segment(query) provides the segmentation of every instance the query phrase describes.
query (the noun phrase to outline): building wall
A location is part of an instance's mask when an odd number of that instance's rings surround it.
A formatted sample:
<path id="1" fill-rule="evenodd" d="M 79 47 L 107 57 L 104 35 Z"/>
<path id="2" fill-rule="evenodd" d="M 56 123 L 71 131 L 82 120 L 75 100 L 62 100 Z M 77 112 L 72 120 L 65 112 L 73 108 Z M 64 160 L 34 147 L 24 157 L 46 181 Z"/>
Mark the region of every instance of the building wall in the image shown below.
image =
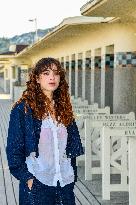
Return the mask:
<path id="1" fill-rule="evenodd" d="M 115 70 L 114 71 L 114 96 L 113 100 L 114 108 L 114 112 L 119 113 L 124 113 L 132 111 L 136 112 L 136 52 L 121 52 L 116 55 L 116 62 L 117 66 Z"/>
<path id="2" fill-rule="evenodd" d="M 101 108 L 101 101 L 104 101 L 105 106 L 111 106 L 111 111 L 118 112 L 126 112 L 126 107 L 131 108 L 127 110 L 131 110 L 134 105 L 134 100 L 128 100 L 128 105 L 124 102 L 122 102 L 122 98 L 120 94 L 123 93 L 122 92 L 131 97 L 127 97 L 132 99 L 132 93 L 127 91 L 127 87 L 123 85 L 126 80 L 132 81 L 131 77 L 128 78 L 129 75 L 124 76 L 123 82 L 119 78 L 123 79 L 122 72 L 127 73 L 127 69 L 125 66 L 124 71 L 120 70 L 116 71 L 120 62 L 114 62 L 114 56 L 120 56 L 120 53 L 125 56 L 125 53 L 128 52 L 136 51 L 136 25 L 134 24 L 110 23 L 112 24 L 96 24 L 89 26 L 81 26 L 80 35 L 76 35 L 70 38 L 65 38 L 60 41 L 56 42 L 51 48 L 47 48 L 39 50 L 33 55 L 31 56 L 31 60 L 33 64 L 38 60 L 43 57 L 52 56 L 60 59 L 64 56 L 64 66 L 65 64 L 65 60 L 66 56 L 72 56 L 73 54 L 77 54 L 85 52 L 89 50 L 93 51 L 99 48 L 103 50 L 100 57 L 95 54 L 91 53 L 91 60 L 93 57 L 95 61 L 94 82 L 94 87 L 91 87 L 91 69 L 89 70 L 86 69 L 85 96 L 86 100 L 87 98 L 90 104 L 91 100 L 91 93 L 94 89 L 94 102 L 97 102 Z M 79 62 L 80 66 L 78 64 L 78 86 L 78 96 L 81 97 L 82 95 L 82 64 L 83 63 Z M 105 55 L 106 68 L 105 77 L 101 76 L 101 69 L 99 69 L 101 65 L 101 61 L 100 59 L 102 55 Z M 72 69 L 72 96 L 75 92 L 75 80 L 73 76 L 74 70 L 74 66 Z M 106 47 L 114 44 L 114 50 L 113 54 L 106 52 Z M 105 81 L 105 93 L 102 95 L 101 93 L 103 88 L 100 81 Z M 134 90 L 134 82 L 130 89 Z M 120 104 L 124 105 L 120 109 Z M 133 60 L 135 60 L 135 56 Z M 66 77 L 69 78 L 69 76 Z"/>
<path id="3" fill-rule="evenodd" d="M 26 88 L 26 86 L 14 86 L 13 93 L 13 100 L 15 103 L 18 99 L 19 100 L 20 97 L 22 96 L 23 92 Z"/>
<path id="4" fill-rule="evenodd" d="M 41 49 L 41 50 L 38 49 L 35 55 L 31 55 L 30 58 L 31 58 L 33 63 L 34 63 L 39 59 L 46 56 L 52 56 L 60 58 L 63 56 L 65 57 L 66 56 L 71 55 L 75 53 L 79 53 L 83 51 L 92 50 L 98 48 L 104 47 L 108 45 L 114 44 L 115 45 L 114 52 L 118 52 L 135 51 L 136 49 L 136 34 L 135 36 L 136 30 L 136 25 L 134 24 L 123 24 L 115 23 L 107 24 L 103 23 L 105 24 L 97 24 L 89 26 L 86 28 L 84 25 L 83 29 L 81 25 L 81 30 L 79 29 L 80 34 L 74 36 L 70 38 L 65 38 L 55 44 L 50 48 Z M 72 29 L 71 32 L 73 32 Z"/>
<path id="5" fill-rule="evenodd" d="M 85 83 L 85 98 L 88 99 L 89 103 L 97 102 L 101 108 L 102 104 L 110 106 L 112 111 L 117 113 L 118 112 L 125 113 L 132 110 L 135 111 L 135 95 L 132 94 L 135 93 L 135 77 L 136 79 L 135 70 L 135 65 L 136 57 L 135 53 L 136 49 L 136 24 L 110 23 L 100 23 L 102 24 L 85 25 L 71 26 L 71 30 L 67 31 L 67 28 L 62 37 L 60 32 L 60 39 L 56 40 L 50 38 L 44 42 L 45 49 L 43 45 L 39 48 L 33 47 L 34 51 L 29 53 L 29 57 L 27 58 L 31 63 L 30 67 L 37 62 L 40 58 L 47 57 L 51 56 L 57 58 L 61 61 L 63 60 L 64 67 L 66 67 L 66 61 L 67 65 L 72 64 L 71 60 L 73 55 L 75 55 L 75 66 L 72 67 L 71 78 L 72 76 L 72 95 L 75 94 L 75 76 L 72 75 L 75 74 L 75 68 L 79 67 L 78 68 L 78 96 L 81 97 L 82 95 L 82 71 L 83 61 L 88 57 L 82 54 L 88 51 L 91 51 L 89 62 L 91 67 L 86 66 Z M 113 45 L 114 49 L 111 53 L 106 50 L 106 47 Z M 105 58 L 105 67 L 103 70 L 101 58 Z M 102 50 L 101 51 L 101 55 L 97 55 L 94 51 L 98 49 Z M 69 71 L 68 65 L 67 67 L 67 80 L 69 80 Z M 92 81 L 93 77 L 92 69 L 94 69 L 94 86 Z M 68 31 L 74 34 L 72 35 L 67 35 Z M 94 91 L 94 99 L 90 97 Z M 105 75 L 102 73 L 106 67 Z M 93 60 L 94 62 L 94 68 L 93 65 Z M 24 60 L 25 63 L 25 57 Z"/>

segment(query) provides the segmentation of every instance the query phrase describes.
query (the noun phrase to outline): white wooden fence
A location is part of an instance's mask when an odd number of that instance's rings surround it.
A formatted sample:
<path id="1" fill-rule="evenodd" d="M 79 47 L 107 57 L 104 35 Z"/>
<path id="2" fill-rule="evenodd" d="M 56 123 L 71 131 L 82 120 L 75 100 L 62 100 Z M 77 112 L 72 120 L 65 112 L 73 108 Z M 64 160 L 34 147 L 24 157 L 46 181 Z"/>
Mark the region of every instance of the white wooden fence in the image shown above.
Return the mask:
<path id="1" fill-rule="evenodd" d="M 95 108 L 96 105 L 94 103 L 94 107 L 93 109 L 93 104 L 91 108 L 87 108 L 85 109 L 84 107 L 84 113 L 86 112 L 87 113 L 89 109 L 89 113 L 88 114 L 76 114 L 77 116 L 76 123 L 78 127 L 80 133 L 81 141 L 84 147 L 85 147 L 85 131 L 84 120 L 89 117 L 93 116 L 93 117 L 97 116 L 101 115 L 99 116 L 107 114 L 108 116 L 110 113 L 110 109 L 109 107 L 101 108 Z M 77 161 L 77 167 L 79 162 L 80 161 L 85 161 L 85 155 L 82 155 L 78 157 L 76 163 Z M 86 146 L 85 152 L 87 152 L 87 148 Z"/>
<path id="2" fill-rule="evenodd" d="M 135 178 L 136 164 L 136 127 L 135 114 L 132 112 L 128 114 L 110 114 L 110 108 L 98 108 L 98 104 L 94 105 L 77 104 L 73 104 L 74 111 L 77 117 L 76 122 L 78 126 L 82 142 L 85 147 L 85 155 L 82 155 L 77 158 L 77 165 L 80 160 L 85 160 L 85 180 L 92 180 L 93 174 L 102 174 L 102 198 L 105 200 L 110 200 L 110 193 L 116 191 L 129 191 L 129 205 L 136 205 L 136 182 Z M 116 174 L 120 175 L 120 182 L 115 184 L 111 183 L 111 174 Z M 98 162 L 95 167 L 96 160 Z"/>
<path id="3" fill-rule="evenodd" d="M 101 174 L 102 172 L 101 167 L 102 158 L 101 145 L 101 141 L 100 132 L 103 126 L 107 123 L 107 126 L 113 126 L 113 122 L 114 124 L 116 120 L 117 121 L 123 120 L 121 121 L 135 120 L 135 114 L 132 112 L 128 114 L 119 114 L 101 115 L 97 115 L 97 114 L 92 116 L 92 115 L 85 119 L 85 180 L 92 180 L 92 175 L 95 174 Z M 113 149 L 117 148 L 116 147 L 114 144 Z M 97 164 L 93 163 L 97 160 Z M 112 121 L 112 125 L 111 123 Z"/>
<path id="4" fill-rule="evenodd" d="M 83 100 L 79 97 L 77 98 L 73 98 L 75 97 L 71 96 L 71 101 L 72 105 L 88 105 L 88 100 Z"/>
<path id="5" fill-rule="evenodd" d="M 129 205 L 135 205 L 136 201 L 136 176 L 135 178 L 136 164 L 136 121 L 131 121 L 129 125 L 122 127 L 115 128 L 103 127 L 101 134 L 102 136 L 102 193 L 103 199 L 108 200 L 110 199 L 110 192 L 113 191 L 129 191 Z M 121 178 L 121 183 L 119 184 L 110 184 L 111 165 L 116 167 L 120 172 Z M 116 152 L 112 153 L 111 150 L 111 141 L 112 137 L 120 138 L 121 142 L 120 147 Z M 117 163 L 116 159 L 120 159 L 121 163 Z M 129 180 L 129 184 L 128 186 L 128 182 Z"/>

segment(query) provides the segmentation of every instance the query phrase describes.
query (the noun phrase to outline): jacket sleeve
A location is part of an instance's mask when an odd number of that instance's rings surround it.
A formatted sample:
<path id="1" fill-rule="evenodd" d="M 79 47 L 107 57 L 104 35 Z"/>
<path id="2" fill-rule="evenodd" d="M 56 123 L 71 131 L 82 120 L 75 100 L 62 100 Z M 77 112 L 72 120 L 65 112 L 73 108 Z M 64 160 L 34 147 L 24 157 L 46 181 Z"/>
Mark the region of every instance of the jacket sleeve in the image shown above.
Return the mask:
<path id="1" fill-rule="evenodd" d="M 73 168 L 74 172 L 74 182 L 77 182 L 77 176 L 78 178 L 77 174 L 77 170 L 76 161 L 76 157 L 72 157 L 74 158 L 71 158 L 71 164 Z"/>
<path id="2" fill-rule="evenodd" d="M 77 125 L 75 120 L 73 120 L 73 122 L 69 125 L 67 129 L 68 133 L 68 137 L 66 151 L 67 156 L 71 158 L 76 157 L 77 157 L 84 154 L 84 152 L 82 144 L 80 137 L 80 136 Z"/>
<path id="3" fill-rule="evenodd" d="M 22 126 L 23 122 L 24 115 L 22 111 L 16 107 L 14 107 L 11 112 L 10 117 L 8 132 L 7 142 L 6 151 L 9 169 L 11 174 L 18 180 L 22 181 L 27 182 L 28 179 L 33 178 L 33 175 L 29 172 L 27 168 L 27 164 L 25 162 L 26 159 L 25 154 L 25 148 L 24 131 Z"/>

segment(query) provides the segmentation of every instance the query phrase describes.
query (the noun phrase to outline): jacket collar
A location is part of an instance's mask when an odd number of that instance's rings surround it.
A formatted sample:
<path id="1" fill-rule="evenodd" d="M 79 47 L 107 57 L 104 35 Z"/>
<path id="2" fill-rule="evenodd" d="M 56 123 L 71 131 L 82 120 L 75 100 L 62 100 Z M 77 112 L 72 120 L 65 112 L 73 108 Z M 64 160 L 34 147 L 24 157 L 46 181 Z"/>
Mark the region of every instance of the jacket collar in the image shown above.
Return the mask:
<path id="1" fill-rule="evenodd" d="M 42 120 L 37 119 L 32 117 L 32 111 L 30 107 L 28 105 L 28 111 L 26 114 L 24 111 L 24 102 L 23 102 L 17 107 L 22 110 L 23 110 L 24 115 L 24 119 L 23 119 L 25 123 L 24 122 L 25 138 L 25 142 L 26 156 L 29 156 L 31 152 L 36 152 L 36 156 L 40 155 L 39 154 L 38 151 L 38 147 L 40 135 L 41 130 Z M 84 153 L 80 137 L 77 125 L 76 124 L 75 120 L 73 120 L 67 127 L 68 138 L 67 139 L 66 153 L 68 157 L 73 158 L 71 157 L 76 157 Z"/>

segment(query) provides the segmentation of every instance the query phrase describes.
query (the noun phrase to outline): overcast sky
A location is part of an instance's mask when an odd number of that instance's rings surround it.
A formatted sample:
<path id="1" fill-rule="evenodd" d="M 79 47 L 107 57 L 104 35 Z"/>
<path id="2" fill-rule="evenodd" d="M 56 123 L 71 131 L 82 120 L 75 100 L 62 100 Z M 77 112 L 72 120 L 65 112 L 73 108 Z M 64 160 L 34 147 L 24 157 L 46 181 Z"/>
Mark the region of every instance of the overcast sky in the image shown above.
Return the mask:
<path id="1" fill-rule="evenodd" d="M 0 37 L 12 37 L 15 35 L 19 35 L 27 32 L 34 31 L 35 27 L 35 26 L 34 22 L 30 22 L 29 19 L 32 19 L 37 18 L 37 27 L 43 29 L 53 27 L 59 24 L 64 18 L 69 17 L 76 16 L 80 16 L 80 7 L 88 1 L 86 0 L 1 0 L 0 5 Z"/>

